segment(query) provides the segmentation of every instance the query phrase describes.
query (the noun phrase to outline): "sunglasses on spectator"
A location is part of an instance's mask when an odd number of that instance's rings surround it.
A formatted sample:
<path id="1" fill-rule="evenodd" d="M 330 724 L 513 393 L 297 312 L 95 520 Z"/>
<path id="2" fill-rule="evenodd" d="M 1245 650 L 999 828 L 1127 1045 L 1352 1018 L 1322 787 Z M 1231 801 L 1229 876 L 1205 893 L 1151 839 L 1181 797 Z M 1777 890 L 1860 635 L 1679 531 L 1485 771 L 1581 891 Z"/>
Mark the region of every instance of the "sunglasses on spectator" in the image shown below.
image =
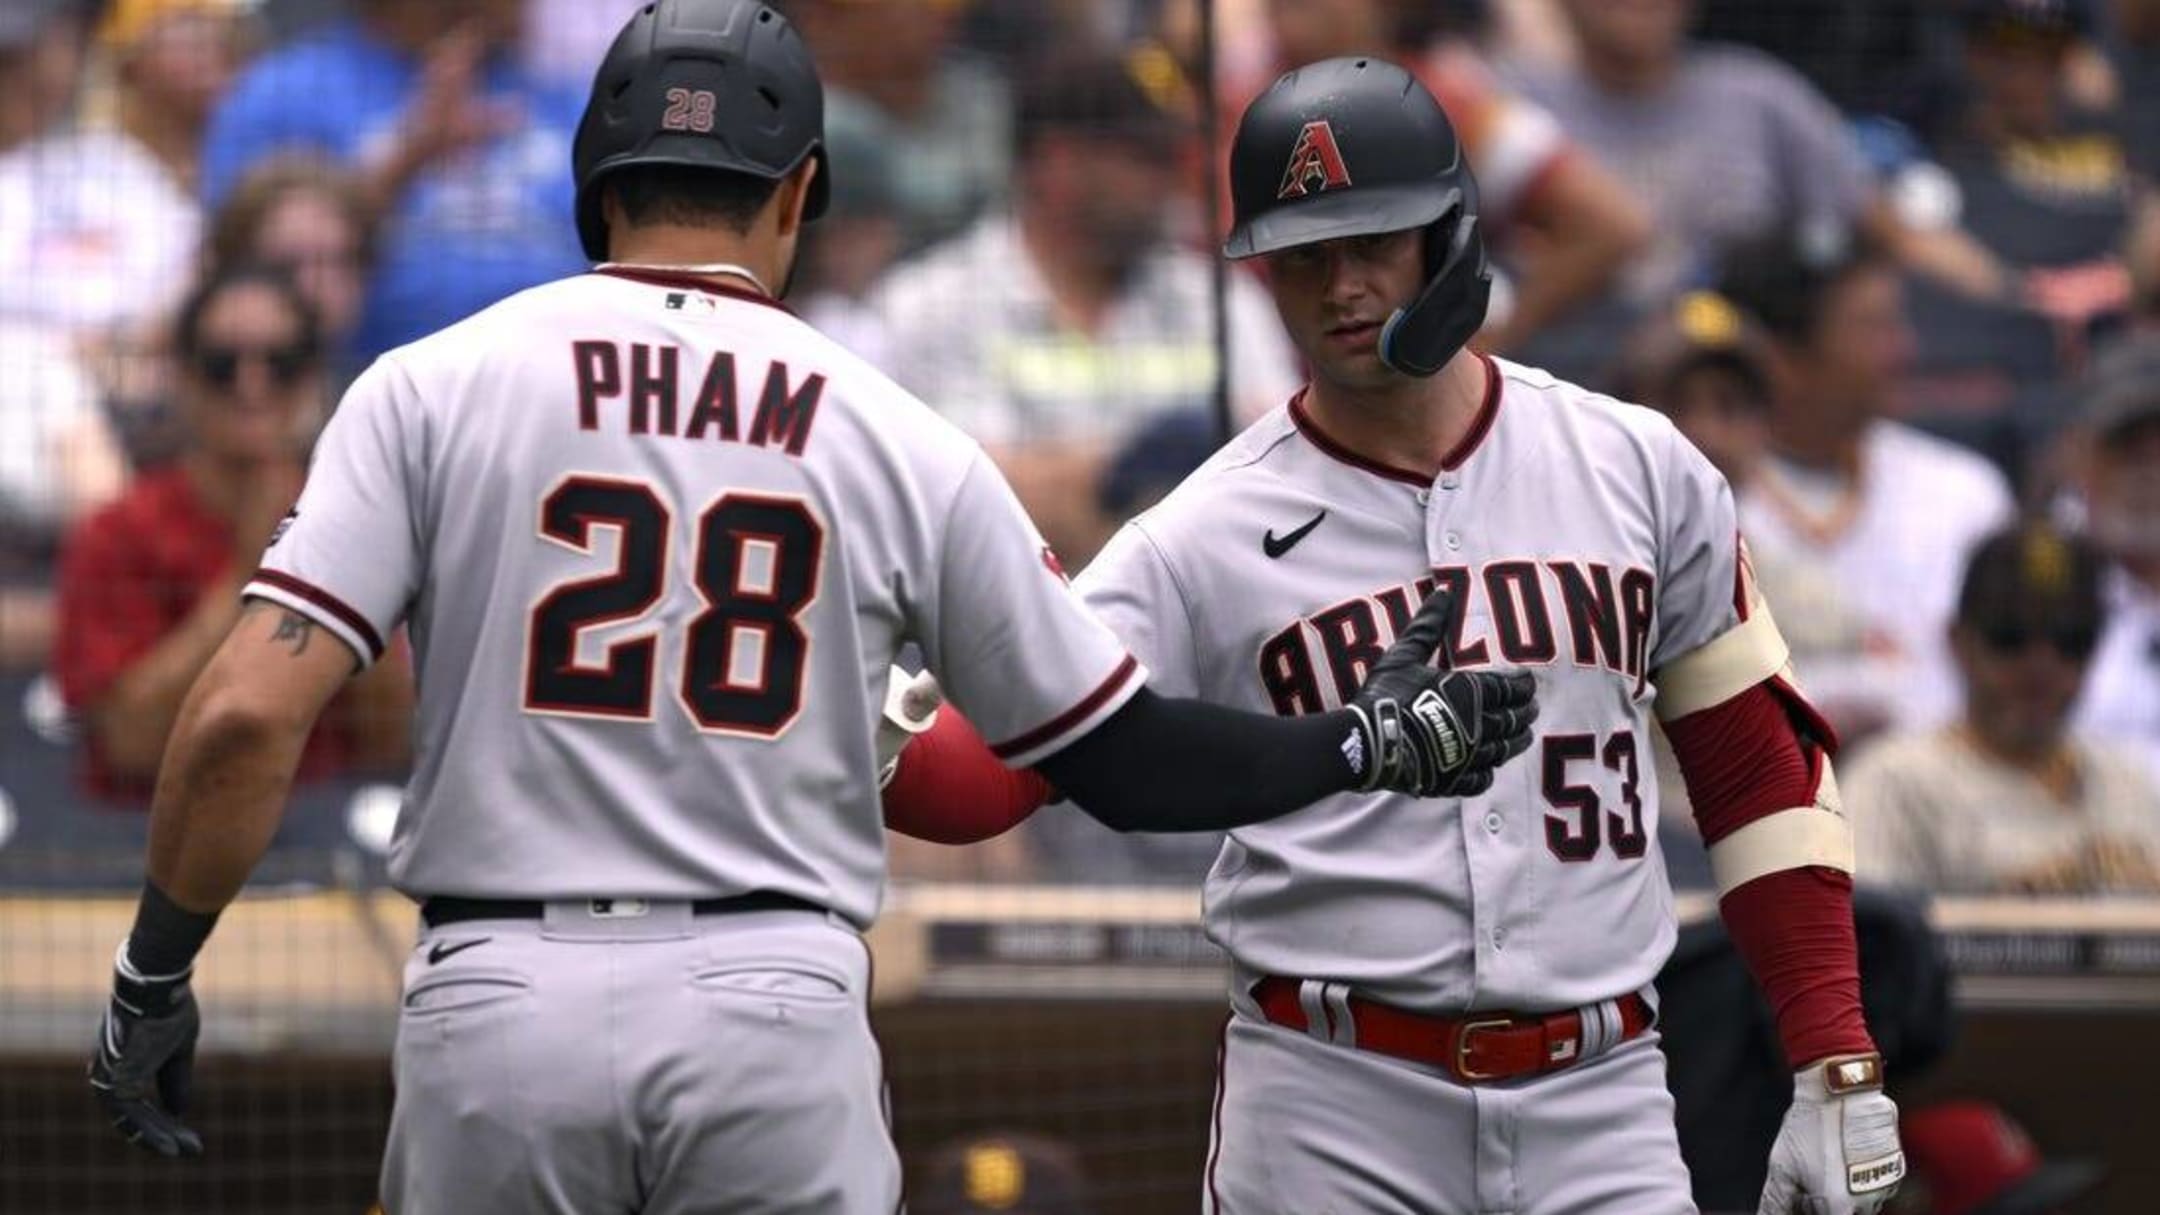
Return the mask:
<path id="1" fill-rule="evenodd" d="M 2035 630 L 2016 623 L 1982 628 L 1976 631 L 1984 644 L 1993 651 L 2005 654 L 2022 652 L 2036 642 L 2045 642 L 2060 655 L 2071 660 L 2081 662 L 2089 658 L 2098 643 L 2097 631 L 2089 627 L 2066 627 L 2049 630 Z"/>
<path id="2" fill-rule="evenodd" d="M 190 359 L 193 370 L 207 382 L 217 387 L 230 388 L 237 383 L 243 362 L 254 361 L 263 364 L 279 387 L 290 387 L 301 381 L 312 369 L 316 360 L 315 351 L 303 342 L 277 347 L 205 346 L 194 352 Z"/>

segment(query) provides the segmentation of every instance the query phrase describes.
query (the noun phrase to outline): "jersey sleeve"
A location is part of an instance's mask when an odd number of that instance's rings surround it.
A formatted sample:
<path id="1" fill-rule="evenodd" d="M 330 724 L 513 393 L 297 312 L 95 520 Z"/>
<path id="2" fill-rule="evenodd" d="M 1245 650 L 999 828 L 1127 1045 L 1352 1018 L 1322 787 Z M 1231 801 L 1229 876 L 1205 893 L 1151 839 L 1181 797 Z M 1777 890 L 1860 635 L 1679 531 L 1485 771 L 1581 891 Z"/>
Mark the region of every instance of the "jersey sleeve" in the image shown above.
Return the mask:
<path id="1" fill-rule="evenodd" d="M 1662 476 L 1656 639 L 1649 664 L 1658 688 L 1656 714 L 1666 722 L 1722 704 L 1755 685 L 1776 677 L 1793 686 L 1789 648 L 1755 582 L 1739 529 L 1733 494 L 1724 478 L 1692 444 L 1668 428 Z"/>
<path id="2" fill-rule="evenodd" d="M 417 592 L 421 562 L 417 502 L 423 460 L 411 412 L 415 406 L 410 381 L 391 359 L 381 359 L 353 384 L 321 436 L 299 502 L 276 533 L 244 595 L 275 602 L 309 617 L 345 642 L 365 667 L 382 656 L 386 641 Z"/>
<path id="3" fill-rule="evenodd" d="M 1087 733 L 1127 701 L 1146 679 L 1147 672 L 1105 624 L 1088 611 L 1012 492 L 987 457 L 977 451 L 946 514 L 936 594 L 917 625 L 928 663 L 950 698 L 974 722 L 999 759 L 1014 767 L 1030 766 Z"/>
<path id="4" fill-rule="evenodd" d="M 1158 546 L 1140 523 L 1128 522 L 1112 538 L 1074 583 L 1088 606 L 1149 670 L 1149 686 L 1162 695 L 1184 697 L 1201 695 L 1190 603 Z"/>

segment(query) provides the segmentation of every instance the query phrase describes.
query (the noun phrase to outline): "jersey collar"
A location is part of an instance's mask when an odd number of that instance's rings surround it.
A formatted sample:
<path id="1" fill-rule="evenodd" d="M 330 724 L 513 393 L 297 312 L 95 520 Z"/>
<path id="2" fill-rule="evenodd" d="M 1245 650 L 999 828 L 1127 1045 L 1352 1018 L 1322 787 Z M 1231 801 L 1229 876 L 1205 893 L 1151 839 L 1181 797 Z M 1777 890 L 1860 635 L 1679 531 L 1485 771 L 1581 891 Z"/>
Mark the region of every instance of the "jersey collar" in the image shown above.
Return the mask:
<path id="1" fill-rule="evenodd" d="M 724 284 L 697 275 L 640 269 L 609 267 L 594 269 L 591 273 L 650 285 L 724 296 L 773 308 L 793 315 L 792 309 L 775 299 L 755 292 Z"/>
<path id="2" fill-rule="evenodd" d="M 1308 442 L 1329 457 L 1373 475 L 1423 487 L 1433 479 L 1424 474 L 1366 458 L 1339 443 L 1325 433 L 1304 405 L 1309 387 L 1298 390 L 1289 403 L 1288 410 L 1295 425 Z M 1460 467 L 1481 444 L 1491 430 L 1500 406 L 1502 377 L 1490 357 L 1478 351 L 1478 357 L 1485 371 L 1485 393 L 1478 411 L 1465 435 L 1443 458 L 1440 468 L 1451 472 Z"/>

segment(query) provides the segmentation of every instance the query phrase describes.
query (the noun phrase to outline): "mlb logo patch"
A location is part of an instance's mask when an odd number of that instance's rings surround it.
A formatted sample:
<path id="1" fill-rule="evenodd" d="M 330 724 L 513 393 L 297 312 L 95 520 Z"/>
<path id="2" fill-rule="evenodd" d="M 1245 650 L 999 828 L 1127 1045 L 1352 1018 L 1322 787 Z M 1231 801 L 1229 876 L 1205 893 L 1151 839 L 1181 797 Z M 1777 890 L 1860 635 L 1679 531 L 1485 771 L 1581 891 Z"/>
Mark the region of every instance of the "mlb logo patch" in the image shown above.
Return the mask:
<path id="1" fill-rule="evenodd" d="M 717 301 L 709 296 L 684 292 L 669 292 L 664 298 L 665 307 L 671 311 L 692 311 L 710 314 L 717 313 Z"/>

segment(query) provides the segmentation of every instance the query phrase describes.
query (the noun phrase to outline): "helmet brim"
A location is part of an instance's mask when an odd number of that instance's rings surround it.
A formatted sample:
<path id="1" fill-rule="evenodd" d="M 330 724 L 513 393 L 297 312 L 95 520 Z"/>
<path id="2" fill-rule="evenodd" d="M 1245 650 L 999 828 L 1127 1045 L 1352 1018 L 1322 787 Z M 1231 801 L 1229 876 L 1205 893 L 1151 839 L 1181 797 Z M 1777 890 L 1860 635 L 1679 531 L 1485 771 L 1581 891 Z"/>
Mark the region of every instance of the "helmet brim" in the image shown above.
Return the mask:
<path id="1" fill-rule="evenodd" d="M 1233 228 L 1221 248 L 1226 259 L 1238 260 L 1323 241 L 1422 228 L 1438 220 L 1461 202 L 1463 191 L 1450 183 L 1414 183 L 1326 193 L 1291 205 L 1274 207 Z"/>

